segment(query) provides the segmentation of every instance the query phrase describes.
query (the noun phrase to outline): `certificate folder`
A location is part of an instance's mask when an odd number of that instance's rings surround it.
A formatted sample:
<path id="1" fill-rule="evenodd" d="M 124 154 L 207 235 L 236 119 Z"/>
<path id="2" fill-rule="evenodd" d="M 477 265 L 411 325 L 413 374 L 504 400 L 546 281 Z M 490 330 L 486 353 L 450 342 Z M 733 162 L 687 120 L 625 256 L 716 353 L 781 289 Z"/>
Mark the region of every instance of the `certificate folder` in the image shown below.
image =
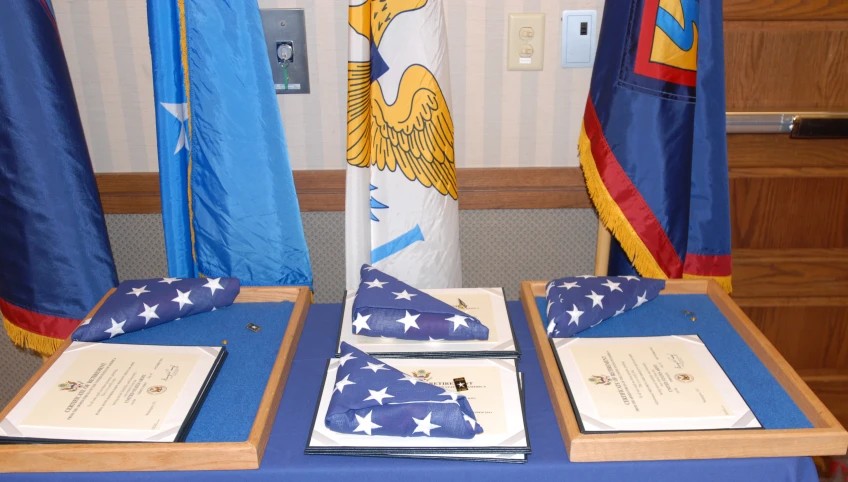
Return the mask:
<path id="1" fill-rule="evenodd" d="M 0 443 L 13 443 L 183 442 L 227 354 L 225 347 L 133 345 L 73 342 L 0 422 Z"/>
<path id="2" fill-rule="evenodd" d="M 456 288 L 452 289 L 427 289 L 421 290 L 479 319 L 489 330 L 489 340 L 438 340 L 426 341 L 376 337 L 354 334 L 352 326 L 352 307 L 356 295 L 356 291 L 346 291 L 343 300 L 342 318 L 336 346 L 336 357 L 340 356 L 339 350 L 342 342 L 346 342 L 373 356 L 388 358 L 519 358 L 521 353 L 507 308 L 505 296 L 502 288 Z"/>
<path id="3" fill-rule="evenodd" d="M 418 359 L 381 360 L 406 373 L 433 373 L 436 384 L 448 373 L 462 373 L 469 377 L 469 390 L 462 392 L 468 394 L 472 408 L 476 408 L 477 419 L 484 431 L 470 439 L 461 439 L 441 437 L 404 437 L 338 433 L 325 428 L 324 421 L 333 392 L 339 360 L 333 359 L 328 362 L 312 425 L 304 452 L 309 454 L 428 458 L 519 463 L 526 462 L 526 456 L 531 451 L 524 407 L 523 378 L 513 360 L 487 359 Z M 482 388 L 476 390 L 474 381 L 478 381 Z"/>
<path id="4" fill-rule="evenodd" d="M 680 336 L 627 337 L 607 338 L 573 338 L 551 339 L 551 344 L 579 426 L 582 433 L 602 433 L 736 429 L 755 429 L 762 428 L 755 415 L 726 374 L 697 335 Z M 606 358 L 613 353 L 630 357 L 619 367 L 620 360 Z M 579 358 L 575 351 L 578 347 L 584 350 Z M 605 406 L 606 414 L 602 414 L 601 405 Z"/>

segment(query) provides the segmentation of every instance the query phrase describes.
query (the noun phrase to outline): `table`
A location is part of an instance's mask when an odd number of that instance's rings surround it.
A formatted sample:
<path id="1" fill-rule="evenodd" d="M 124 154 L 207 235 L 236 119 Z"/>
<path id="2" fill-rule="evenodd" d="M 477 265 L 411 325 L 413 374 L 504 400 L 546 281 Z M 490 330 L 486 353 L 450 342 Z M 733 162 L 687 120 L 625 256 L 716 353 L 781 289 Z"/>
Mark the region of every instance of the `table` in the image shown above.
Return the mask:
<path id="1" fill-rule="evenodd" d="M 519 465 L 508 464 L 309 455 L 303 454 L 322 380 L 326 360 L 333 356 L 342 308 L 340 304 L 313 305 L 310 309 L 280 407 L 260 469 L 253 471 L 147 472 L 81 474 L 66 473 L 46 474 L 1 474 L 0 480 L 43 481 L 162 481 L 185 480 L 223 481 L 307 480 L 311 481 L 334 480 L 373 482 L 400 480 L 404 482 L 461 480 L 512 481 L 545 481 L 549 480 L 609 482 L 636 481 L 741 481 L 766 480 L 770 482 L 793 481 L 813 482 L 818 480 L 812 459 L 803 457 L 788 458 L 596 463 L 569 463 L 520 302 L 509 302 L 509 310 L 523 355 L 518 367 L 525 375 L 527 422 L 533 452 L 527 464 Z"/>

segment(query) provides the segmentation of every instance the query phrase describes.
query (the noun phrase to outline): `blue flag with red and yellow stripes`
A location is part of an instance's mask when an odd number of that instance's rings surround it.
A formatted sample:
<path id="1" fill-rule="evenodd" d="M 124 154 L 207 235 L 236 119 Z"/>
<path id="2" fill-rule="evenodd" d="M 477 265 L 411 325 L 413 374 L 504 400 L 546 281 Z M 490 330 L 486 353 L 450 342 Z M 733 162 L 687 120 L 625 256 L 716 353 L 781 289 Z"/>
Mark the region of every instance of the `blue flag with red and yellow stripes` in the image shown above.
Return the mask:
<path id="1" fill-rule="evenodd" d="M 49 0 L 2 0 L 0 4 L 0 187 L 0 313 L 7 333 L 16 344 L 49 355 L 68 337 L 106 292 L 118 283 L 103 214 L 70 76 L 55 19 Z"/>
<path id="2" fill-rule="evenodd" d="M 634 267 L 640 275 L 657 278 L 713 278 L 727 291 L 731 289 L 731 249 L 725 109 L 725 89 L 721 1 L 711 0 L 608 0 L 605 6 L 595 65 L 579 143 L 580 157 L 589 192 L 604 225 L 611 230 L 618 244 L 611 253 L 610 274 L 632 274 Z"/>
<path id="3" fill-rule="evenodd" d="M 152 59 L 163 220 L 169 275 L 176 278 L 209 277 L 236 277 L 244 285 L 312 285 L 312 271 L 264 38 L 257 0 L 241 0 L 234 2 L 198 0 L 148 0 L 148 21 Z"/>

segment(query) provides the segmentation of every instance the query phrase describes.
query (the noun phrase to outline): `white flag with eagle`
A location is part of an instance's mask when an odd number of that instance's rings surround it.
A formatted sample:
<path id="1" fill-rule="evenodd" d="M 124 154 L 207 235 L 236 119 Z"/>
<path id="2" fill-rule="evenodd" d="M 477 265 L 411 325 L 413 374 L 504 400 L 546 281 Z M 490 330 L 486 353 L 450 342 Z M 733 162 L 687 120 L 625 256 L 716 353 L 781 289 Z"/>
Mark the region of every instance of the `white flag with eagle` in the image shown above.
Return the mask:
<path id="1" fill-rule="evenodd" d="M 347 288 L 352 291 L 358 287 L 362 264 L 370 264 L 418 288 L 460 287 L 462 283 L 458 228 L 458 214 L 453 122 L 450 114 L 449 69 L 444 14 L 441 0 L 349 0 L 349 52 L 348 75 L 346 225 L 346 256 Z"/>

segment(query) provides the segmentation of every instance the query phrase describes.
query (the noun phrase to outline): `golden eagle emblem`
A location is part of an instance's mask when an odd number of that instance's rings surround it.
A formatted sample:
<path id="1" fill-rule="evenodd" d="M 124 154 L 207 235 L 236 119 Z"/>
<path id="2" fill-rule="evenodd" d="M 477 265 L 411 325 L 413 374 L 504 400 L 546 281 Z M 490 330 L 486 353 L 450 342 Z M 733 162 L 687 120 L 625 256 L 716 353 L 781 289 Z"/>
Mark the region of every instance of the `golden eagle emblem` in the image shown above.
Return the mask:
<path id="1" fill-rule="evenodd" d="M 454 128 L 446 100 L 436 79 L 426 67 L 416 64 L 408 66 L 400 78 L 396 100 L 390 104 L 386 101 L 381 84 L 371 77 L 371 61 L 359 62 L 351 61 L 348 65 L 347 159 L 349 164 L 361 167 L 376 166 L 379 170 L 400 171 L 411 181 L 417 181 L 426 187 L 433 187 L 440 193 L 457 199 L 454 142 Z M 420 8 L 426 4 L 426 0 L 372 0 L 350 9 L 350 27 L 379 46 L 387 27 L 398 14 Z"/>

